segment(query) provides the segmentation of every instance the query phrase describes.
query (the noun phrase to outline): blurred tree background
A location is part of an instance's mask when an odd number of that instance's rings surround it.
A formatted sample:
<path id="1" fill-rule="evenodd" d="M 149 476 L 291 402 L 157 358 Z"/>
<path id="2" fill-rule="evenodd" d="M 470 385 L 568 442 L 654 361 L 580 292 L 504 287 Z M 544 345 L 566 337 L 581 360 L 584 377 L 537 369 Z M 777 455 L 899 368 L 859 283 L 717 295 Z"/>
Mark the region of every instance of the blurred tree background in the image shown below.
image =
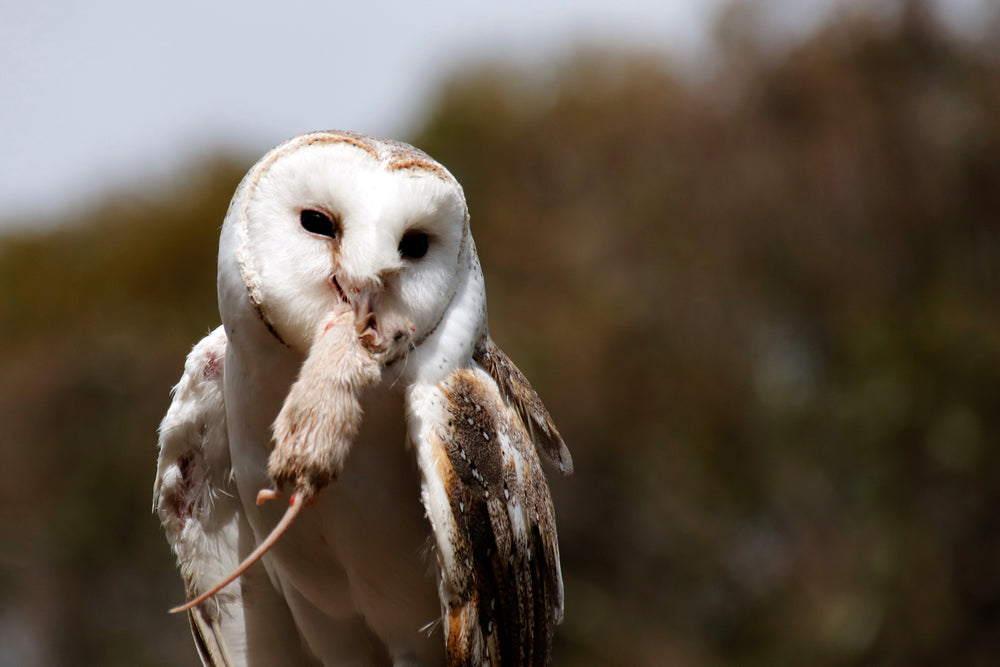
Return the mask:
<path id="1" fill-rule="evenodd" d="M 974 45 L 948 32 L 917 2 L 905 2 L 898 12 L 837 18 L 796 44 L 776 49 L 755 31 L 753 16 L 735 8 L 719 22 L 720 62 L 710 77 L 680 77 L 659 54 L 581 52 L 545 68 L 480 67 L 453 77 L 413 141 L 447 165 L 465 187 L 489 288 L 492 332 L 541 392 L 575 455 L 576 475 L 554 480 L 568 608 L 556 641 L 556 665 L 995 664 L 1000 657 L 1000 193 L 1000 37 Z M 0 540 L 0 665 L 194 665 L 186 622 L 164 611 L 183 597 L 180 579 L 150 504 L 157 427 L 190 346 L 216 325 L 215 258 L 218 230 L 236 183 L 257 156 L 242 155 L 193 166 L 145 192 L 120 192 L 92 211 L 67 213 L 62 225 L 0 236 L 0 512 L 7 531 Z"/>

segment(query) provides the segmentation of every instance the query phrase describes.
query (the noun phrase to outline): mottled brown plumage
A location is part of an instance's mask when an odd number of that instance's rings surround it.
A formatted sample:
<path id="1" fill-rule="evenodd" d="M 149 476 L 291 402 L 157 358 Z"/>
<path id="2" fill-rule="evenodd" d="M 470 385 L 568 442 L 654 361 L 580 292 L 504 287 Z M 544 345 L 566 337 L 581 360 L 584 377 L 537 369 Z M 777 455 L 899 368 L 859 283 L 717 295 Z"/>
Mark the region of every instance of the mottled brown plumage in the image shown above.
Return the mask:
<path id="1" fill-rule="evenodd" d="M 450 665 L 546 665 L 554 628 L 562 617 L 562 589 L 554 510 L 534 442 L 522 417 L 523 410 L 506 398 L 495 378 L 479 366 L 456 370 L 434 388 L 433 407 L 422 414 L 435 424 L 427 431 L 427 458 L 421 459 L 425 477 L 436 476 L 447 498 L 442 527 L 436 530 L 440 540 L 447 536 L 450 554 L 440 556 L 448 660 Z M 539 398 L 525 380 L 516 392 L 536 402 Z M 507 358 L 505 379 L 523 377 Z M 561 439 L 551 442 L 564 448 Z M 431 471 L 423 462 L 433 462 Z"/>

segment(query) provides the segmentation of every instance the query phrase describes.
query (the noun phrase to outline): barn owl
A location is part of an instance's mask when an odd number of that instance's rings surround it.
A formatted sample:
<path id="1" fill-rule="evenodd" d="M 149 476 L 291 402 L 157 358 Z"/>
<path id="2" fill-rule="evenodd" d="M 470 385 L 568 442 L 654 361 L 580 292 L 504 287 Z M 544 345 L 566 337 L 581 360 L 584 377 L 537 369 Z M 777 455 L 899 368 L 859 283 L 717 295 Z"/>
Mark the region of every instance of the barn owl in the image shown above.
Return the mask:
<path id="1" fill-rule="evenodd" d="M 563 589 L 553 505 L 538 454 L 565 475 L 573 470 L 571 457 L 549 414 L 528 381 L 488 335 L 484 284 L 462 187 L 441 164 L 409 145 L 348 132 L 301 134 L 267 153 L 245 176 L 232 200 L 221 231 L 218 266 L 220 326 L 193 347 L 162 424 L 153 503 L 178 561 L 188 600 L 197 600 L 259 546 L 264 557 L 233 582 L 187 610 L 199 655 L 206 665 L 334 664 L 339 665 L 546 665 L 554 628 L 563 616 Z"/>

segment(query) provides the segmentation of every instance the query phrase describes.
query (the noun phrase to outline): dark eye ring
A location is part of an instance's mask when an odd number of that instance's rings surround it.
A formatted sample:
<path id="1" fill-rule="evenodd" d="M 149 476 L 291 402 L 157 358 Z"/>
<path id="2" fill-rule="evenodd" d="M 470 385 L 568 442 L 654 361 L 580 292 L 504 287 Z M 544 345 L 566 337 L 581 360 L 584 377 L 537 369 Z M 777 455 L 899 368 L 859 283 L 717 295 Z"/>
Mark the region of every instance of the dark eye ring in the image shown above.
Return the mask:
<path id="1" fill-rule="evenodd" d="M 412 231 L 406 233 L 399 242 L 398 250 L 401 256 L 405 259 L 420 259 L 428 253 L 430 237 L 427 233 L 418 231 Z"/>
<path id="2" fill-rule="evenodd" d="M 323 213 L 312 209 L 303 209 L 300 214 L 300 223 L 303 229 L 313 234 L 327 237 L 333 239 L 337 239 L 338 230 L 338 226 L 330 217 Z"/>

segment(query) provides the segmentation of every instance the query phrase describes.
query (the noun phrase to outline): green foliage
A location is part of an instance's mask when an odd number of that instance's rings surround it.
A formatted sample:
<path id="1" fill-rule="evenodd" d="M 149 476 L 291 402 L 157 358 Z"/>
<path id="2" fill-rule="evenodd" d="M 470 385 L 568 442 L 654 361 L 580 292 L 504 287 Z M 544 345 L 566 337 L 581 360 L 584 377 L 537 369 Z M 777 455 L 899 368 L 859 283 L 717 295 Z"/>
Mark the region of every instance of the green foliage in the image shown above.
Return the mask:
<path id="1" fill-rule="evenodd" d="M 575 476 L 553 480 L 567 590 L 567 619 L 557 635 L 555 665 L 988 664 L 1000 651 L 1000 453 L 1000 107 L 1000 58 L 965 45 L 914 11 L 896 22 L 839 21 L 780 55 L 740 45 L 716 77 L 700 84 L 681 79 L 652 56 L 588 52 L 547 71 L 477 70 L 452 81 L 414 142 L 442 161 L 465 186 L 489 289 L 492 334 L 539 388 L 575 456 Z M 221 161 L 196 170 L 153 197 L 121 197 L 67 227 L 0 239 L 0 429 L 4 434 L 0 494 L 9 537 L 0 545 L 0 657 L 40 655 L 46 664 L 172 664 L 193 658 L 183 621 L 162 613 L 183 594 L 168 549 L 148 506 L 155 459 L 155 430 L 188 348 L 217 321 L 214 286 L 216 238 L 230 196 L 249 161 Z"/>

